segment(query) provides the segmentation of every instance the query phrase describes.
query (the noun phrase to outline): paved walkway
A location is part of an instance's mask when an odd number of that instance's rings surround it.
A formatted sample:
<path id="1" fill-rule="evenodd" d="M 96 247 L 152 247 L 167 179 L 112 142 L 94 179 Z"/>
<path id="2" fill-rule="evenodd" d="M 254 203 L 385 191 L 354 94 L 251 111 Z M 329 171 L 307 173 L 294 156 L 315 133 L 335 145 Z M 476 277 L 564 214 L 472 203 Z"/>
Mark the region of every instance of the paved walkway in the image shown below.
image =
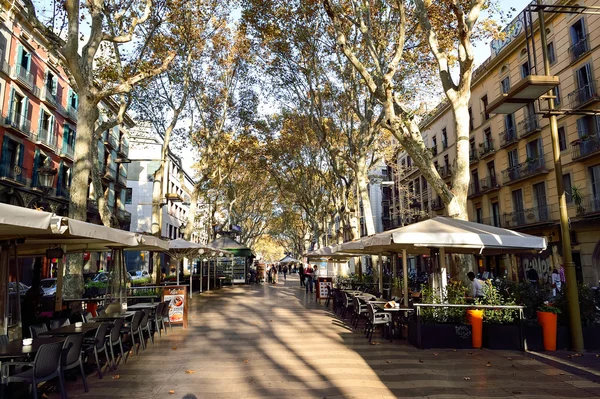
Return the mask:
<path id="1" fill-rule="evenodd" d="M 600 394 L 600 385 L 590 379 L 537 361 L 522 353 L 480 350 L 466 351 L 440 350 L 418 350 L 405 343 L 389 343 L 374 336 L 375 345 L 370 345 L 360 332 L 354 333 L 330 312 L 300 290 L 297 278 L 292 277 L 274 286 L 260 285 L 225 288 L 193 299 L 189 329 L 174 329 L 173 333 L 157 339 L 155 344 L 100 380 L 95 376 L 89 376 L 90 393 L 84 394 L 80 380 L 68 384 L 69 398 L 172 398 L 198 399 L 211 398 L 228 399 L 277 397 L 282 398 L 384 398 L 407 397 L 417 398 L 512 397 L 524 398 L 595 397 Z"/>

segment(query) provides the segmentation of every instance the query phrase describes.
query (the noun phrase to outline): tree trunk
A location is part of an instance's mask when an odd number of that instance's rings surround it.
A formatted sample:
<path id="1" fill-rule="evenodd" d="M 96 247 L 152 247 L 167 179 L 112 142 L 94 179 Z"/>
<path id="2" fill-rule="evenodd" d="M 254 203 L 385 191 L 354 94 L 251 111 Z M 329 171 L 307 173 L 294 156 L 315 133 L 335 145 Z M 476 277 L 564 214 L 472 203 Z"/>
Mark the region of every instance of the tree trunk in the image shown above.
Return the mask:
<path id="1" fill-rule="evenodd" d="M 452 189 L 454 196 L 448 205 L 448 214 L 452 217 L 464 220 L 468 220 L 467 202 L 468 190 L 470 180 L 469 157 L 469 134 L 470 126 L 469 121 L 468 102 L 470 97 L 470 93 L 463 93 L 461 96 L 451 102 L 451 106 L 453 113 L 455 123 L 456 143 L 456 157 L 454 171 L 452 178 Z"/>
<path id="2" fill-rule="evenodd" d="M 187 225 L 185 229 L 184 236 L 186 240 L 190 241 L 194 231 L 194 227 L 196 220 L 196 212 L 198 200 L 199 192 L 199 185 L 195 185 L 193 191 L 191 195 L 191 199 L 188 216 Z"/>
<path id="3" fill-rule="evenodd" d="M 98 114 L 97 103 L 84 91 L 79 92 L 78 122 L 74 153 L 73 173 L 70 189 L 70 198 L 69 217 L 77 220 L 86 221 L 87 217 L 87 204 L 89 179 L 92 168 L 90 151 L 98 151 L 93 135 Z M 68 256 L 63 284 L 63 295 L 65 299 L 81 297 L 83 292 L 83 270 L 84 262 L 82 253 Z"/>
<path id="4" fill-rule="evenodd" d="M 164 196 L 162 192 L 162 187 L 164 164 L 162 161 L 161 164 L 154 174 L 152 198 L 151 230 L 151 234 L 159 238 L 162 238 L 162 203 Z M 156 285 L 159 285 L 162 277 L 162 267 L 160 255 L 159 253 L 154 253 L 154 270 L 152 278 Z"/>
<path id="5" fill-rule="evenodd" d="M 368 183 L 369 183 L 367 172 L 367 167 L 364 158 L 361 158 L 357 163 L 357 168 L 355 172 L 358 186 L 358 189 L 362 203 L 363 213 L 367 235 L 375 234 L 375 230 L 374 221 L 370 200 Z"/>

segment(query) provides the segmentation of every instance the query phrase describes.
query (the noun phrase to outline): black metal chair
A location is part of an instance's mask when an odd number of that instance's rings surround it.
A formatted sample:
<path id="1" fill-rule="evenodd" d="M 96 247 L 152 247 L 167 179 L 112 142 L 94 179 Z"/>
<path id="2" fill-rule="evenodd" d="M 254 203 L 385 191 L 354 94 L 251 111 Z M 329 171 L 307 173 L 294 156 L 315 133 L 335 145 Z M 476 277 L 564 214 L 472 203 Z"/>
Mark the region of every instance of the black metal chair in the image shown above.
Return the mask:
<path id="1" fill-rule="evenodd" d="M 169 326 L 172 331 L 172 325 L 170 321 L 169 312 L 170 308 L 169 303 L 165 302 L 164 301 L 165 304 L 163 308 L 162 315 L 162 320 L 164 328 L 165 334 L 166 335 L 167 335 L 167 331 L 166 326 L 164 323 L 166 321 L 169 325 Z"/>
<path id="2" fill-rule="evenodd" d="M 48 326 L 44 323 L 39 323 L 41 324 L 32 325 L 29 327 L 31 338 L 35 339 L 38 338 L 39 334 L 43 333 L 48 331 Z"/>
<path id="3" fill-rule="evenodd" d="M 164 321 L 162 317 L 163 309 L 165 305 L 165 302 L 160 302 L 156 308 L 154 315 L 154 323 L 155 329 L 159 334 L 159 336 L 162 336 L 162 331 L 161 331 L 164 327 Z"/>
<path id="4" fill-rule="evenodd" d="M 95 360 L 98 371 L 99 377 L 101 379 L 103 378 L 99 356 L 100 353 L 104 352 L 106 356 L 107 366 L 110 370 L 110 361 L 109 356 L 106 345 L 106 339 L 107 331 L 111 324 L 105 323 L 101 323 L 97 329 L 94 338 L 90 339 L 84 339 L 84 351 L 88 353 L 94 353 Z"/>
<path id="5" fill-rule="evenodd" d="M 61 355 L 63 351 L 63 342 L 56 342 L 58 343 L 46 344 L 40 346 L 33 362 L 8 362 L 2 364 L 2 384 L 4 385 L 15 382 L 31 384 L 31 388 L 34 399 L 38 399 L 37 384 L 58 377 L 62 399 L 66 399 L 66 392 L 64 386 L 64 381 L 60 372 L 60 367 Z M 10 369 L 17 366 L 24 367 L 30 367 L 29 369 L 11 374 Z"/>
<path id="6" fill-rule="evenodd" d="M 328 309 L 329 308 L 330 300 L 332 296 L 332 290 L 330 285 L 327 285 L 326 287 L 327 291 L 327 295 L 325 303 L 325 305 Z"/>
<path id="7" fill-rule="evenodd" d="M 73 334 L 66 337 L 63 346 L 64 351 L 60 365 L 60 372 L 64 381 L 64 372 L 72 369 L 79 368 L 83 383 L 85 392 L 89 391 L 82 360 L 81 353 L 84 340 L 84 334 Z"/>
<path id="8" fill-rule="evenodd" d="M 61 327 L 70 325 L 70 320 L 67 318 L 58 318 L 60 319 L 56 319 L 50 320 L 49 325 L 50 330 L 52 330 L 57 329 Z"/>
<path id="9" fill-rule="evenodd" d="M 124 363 L 126 363 L 128 357 L 131 349 L 134 349 L 136 356 L 139 352 L 139 348 L 142 344 L 143 340 L 142 338 L 138 344 L 135 338 L 137 335 L 139 339 L 141 335 L 140 324 L 144 315 L 144 313 L 140 311 L 136 311 L 130 324 L 128 327 L 124 327 L 120 330 L 122 334 L 128 334 L 129 339 L 131 342 L 131 346 L 128 350 L 126 358 L 124 359 Z"/>
<path id="10" fill-rule="evenodd" d="M 120 360 L 124 358 L 124 352 L 123 348 L 121 332 L 123 325 L 123 319 L 116 319 L 114 323 L 108 336 L 108 346 L 110 349 L 113 365 L 114 368 L 116 369 L 119 362 Z M 118 343 L 120 350 L 120 355 L 118 363 L 115 357 L 114 348 Z"/>
<path id="11" fill-rule="evenodd" d="M 82 315 L 84 323 L 85 322 L 89 322 L 93 321 L 93 314 L 90 312 L 86 312 Z"/>
<path id="12" fill-rule="evenodd" d="M 144 351 L 146 347 L 145 342 L 145 337 L 144 333 L 148 333 L 148 338 L 152 343 L 153 346 L 154 344 L 153 333 L 152 334 L 151 325 L 152 324 L 150 321 L 151 310 L 149 309 L 144 309 L 143 311 L 144 315 L 140 324 L 140 330 L 143 347 Z"/>

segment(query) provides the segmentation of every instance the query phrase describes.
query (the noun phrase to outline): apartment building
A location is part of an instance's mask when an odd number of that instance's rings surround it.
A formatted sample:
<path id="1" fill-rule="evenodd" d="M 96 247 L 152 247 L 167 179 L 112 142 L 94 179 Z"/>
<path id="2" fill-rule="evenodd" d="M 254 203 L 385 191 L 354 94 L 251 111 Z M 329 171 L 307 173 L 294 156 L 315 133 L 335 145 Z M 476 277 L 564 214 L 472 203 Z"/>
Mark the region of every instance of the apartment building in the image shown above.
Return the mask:
<path id="1" fill-rule="evenodd" d="M 67 75 L 57 58 L 48 52 L 45 39 L 20 14 L 22 9 L 19 1 L 12 4 L 5 2 L 0 11 L 0 109 L 1 116 L 0 131 L 0 202 L 32 208 L 40 208 L 61 215 L 68 215 L 69 193 L 77 127 L 77 113 L 78 101 L 77 94 L 69 85 Z M 127 135 L 123 128 L 116 127 L 98 142 L 98 147 L 104 194 L 108 199 L 108 204 L 117 214 L 123 228 L 128 229 L 128 218 L 123 205 L 127 171 L 125 165 L 116 165 L 117 157 L 127 157 Z M 88 221 L 101 223 L 94 200 L 89 200 Z M 101 108 L 101 114 L 109 115 L 115 111 L 114 105 L 107 101 Z M 131 126 L 133 122 L 128 119 L 126 123 Z M 49 174 L 38 172 L 50 170 Z"/>
<path id="2" fill-rule="evenodd" d="M 543 112 L 547 109 L 546 101 L 534 101 L 512 113 L 493 113 L 490 109 L 501 95 L 526 82 L 529 75 L 543 75 L 542 53 L 538 25 L 534 15 L 534 46 L 527 47 L 522 12 L 506 28 L 507 35 L 504 40 L 491 42 L 491 56 L 474 72 L 470 109 L 470 169 L 471 179 L 468 198 L 469 220 L 547 237 L 549 249 L 542 254 L 521 256 L 517 259 L 520 277 L 532 266 L 543 279 L 562 264 L 557 191 L 549 123 Z M 552 76 L 558 76 L 560 83 L 557 89 L 558 130 L 563 170 L 563 182 L 567 196 L 573 254 L 578 280 L 596 286 L 600 277 L 600 154 L 600 99 L 596 79 L 600 74 L 600 16 L 572 13 L 546 13 L 547 50 Z M 451 178 L 455 156 L 454 127 L 451 109 L 443 102 L 420 124 L 426 141 L 430 147 L 440 174 L 447 182 Z M 400 154 L 397 178 L 402 198 L 406 192 L 414 199 L 410 204 L 425 217 L 445 214 L 443 202 L 427 186 L 422 176 L 410 168 L 410 159 L 407 154 Z M 479 260 L 479 269 L 503 276 L 507 268 L 507 259 L 503 257 L 487 257 Z M 600 1 L 589 0 L 578 4 L 600 7 Z M 393 221 L 398 225 L 398 216 L 394 215 Z"/>

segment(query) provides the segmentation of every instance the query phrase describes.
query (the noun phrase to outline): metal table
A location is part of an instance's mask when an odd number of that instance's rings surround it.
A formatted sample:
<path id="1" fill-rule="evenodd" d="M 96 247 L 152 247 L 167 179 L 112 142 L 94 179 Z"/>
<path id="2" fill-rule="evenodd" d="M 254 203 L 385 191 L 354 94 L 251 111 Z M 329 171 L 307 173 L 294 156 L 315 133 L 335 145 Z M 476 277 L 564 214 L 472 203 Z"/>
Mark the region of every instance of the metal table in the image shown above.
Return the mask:
<path id="1" fill-rule="evenodd" d="M 96 322 L 101 321 L 99 322 L 108 321 L 113 321 L 120 318 L 126 319 L 131 318 L 135 315 L 135 311 L 129 311 L 125 312 L 112 314 L 107 314 L 93 318 L 90 321 Z"/>
<path id="2" fill-rule="evenodd" d="M 45 337 L 33 339 L 32 345 L 24 346 L 21 340 L 14 340 L 5 345 L 0 346 L 0 359 L 8 359 L 21 358 L 28 357 L 34 354 L 38 351 L 40 346 L 44 344 L 50 344 L 63 341 L 66 339 L 63 337 Z"/>
<path id="3" fill-rule="evenodd" d="M 138 304 L 128 305 L 127 308 L 129 310 L 136 310 L 151 309 L 156 309 L 154 308 L 158 307 L 159 303 L 136 303 Z"/>
<path id="4" fill-rule="evenodd" d="M 91 331 L 97 330 L 99 327 L 98 323 L 83 323 L 81 327 L 77 327 L 73 324 L 44 332 L 38 335 L 45 337 L 52 336 L 66 336 L 76 334 L 82 334 L 80 333 L 86 334 Z"/>

